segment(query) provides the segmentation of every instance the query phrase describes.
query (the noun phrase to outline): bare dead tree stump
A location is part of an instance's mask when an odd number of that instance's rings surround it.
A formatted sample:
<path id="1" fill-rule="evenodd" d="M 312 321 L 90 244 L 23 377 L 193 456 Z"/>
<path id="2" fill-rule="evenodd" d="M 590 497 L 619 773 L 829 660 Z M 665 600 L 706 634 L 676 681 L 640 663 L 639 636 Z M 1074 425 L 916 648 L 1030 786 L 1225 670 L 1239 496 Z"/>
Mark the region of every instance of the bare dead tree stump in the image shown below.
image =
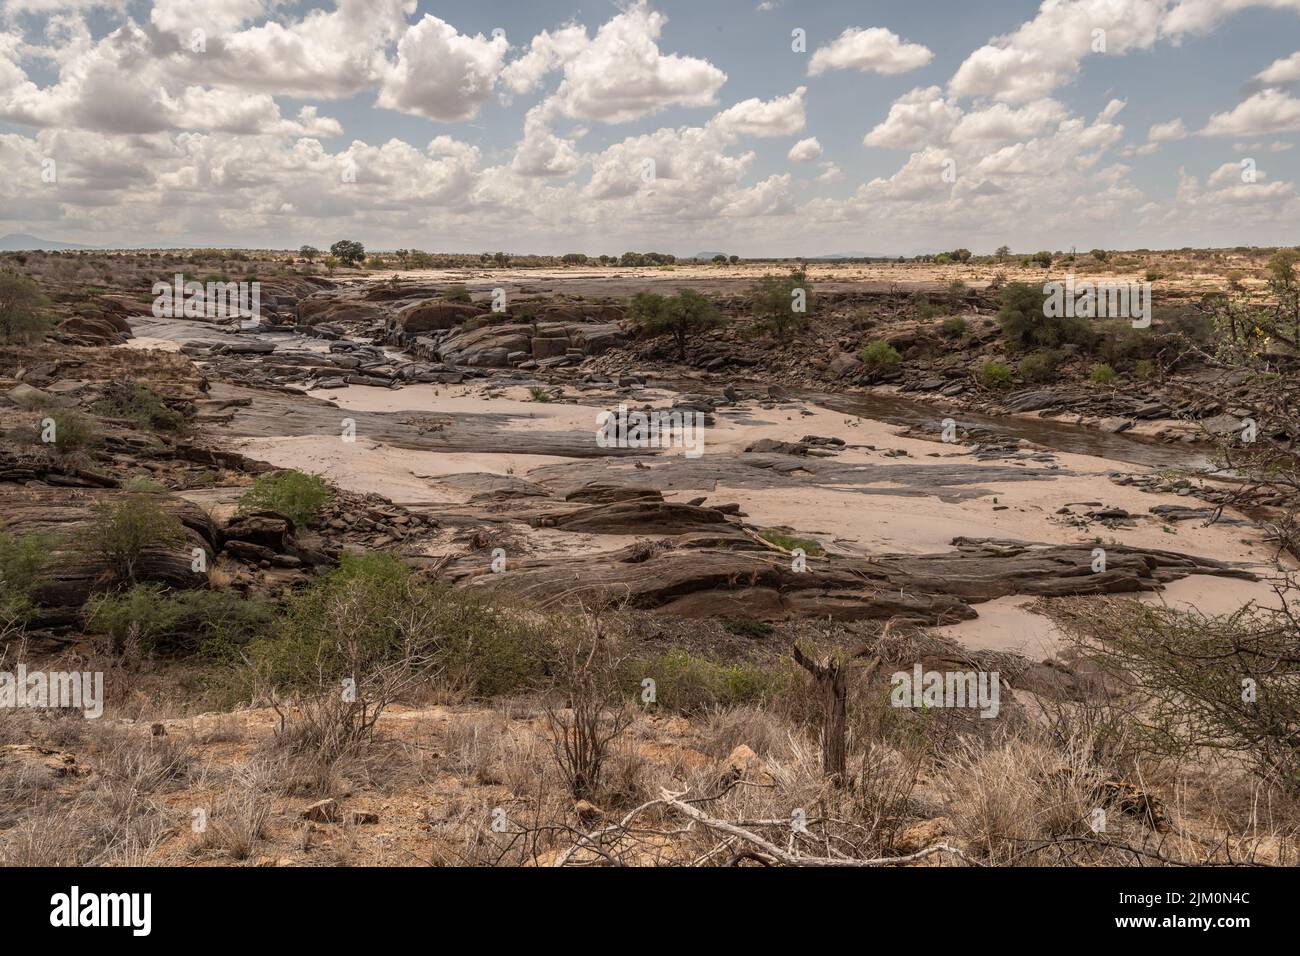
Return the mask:
<path id="1" fill-rule="evenodd" d="M 793 647 L 793 659 L 813 676 L 822 711 L 821 743 L 823 773 L 837 786 L 846 786 L 848 782 L 847 765 L 847 677 L 852 668 L 851 662 L 868 654 L 871 646 L 864 646 L 848 655 L 827 654 L 813 659 L 796 643 Z M 881 663 L 878 655 L 864 669 L 868 676 Z M 887 623 L 886 634 L 891 629 Z"/>

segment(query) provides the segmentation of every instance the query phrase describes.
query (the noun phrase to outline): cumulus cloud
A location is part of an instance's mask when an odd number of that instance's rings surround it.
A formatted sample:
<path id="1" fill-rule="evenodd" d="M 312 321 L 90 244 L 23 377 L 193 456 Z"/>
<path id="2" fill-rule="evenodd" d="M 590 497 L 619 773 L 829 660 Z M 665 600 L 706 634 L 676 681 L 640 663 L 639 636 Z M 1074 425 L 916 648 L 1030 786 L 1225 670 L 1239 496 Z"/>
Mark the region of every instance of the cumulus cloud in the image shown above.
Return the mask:
<path id="1" fill-rule="evenodd" d="M 915 89 L 900 97 L 892 104 L 886 119 L 871 130 L 864 138 L 864 144 L 870 146 L 907 149 L 917 148 L 929 143 L 945 142 L 962 118 L 962 110 L 945 99 L 938 86 Z"/>
<path id="2" fill-rule="evenodd" d="M 904 73 L 927 65 L 935 55 L 923 45 L 905 41 L 887 28 L 874 27 L 870 28 L 849 28 L 828 45 L 818 48 L 810 59 L 808 73 L 815 76 L 832 69 L 851 69 L 888 75 Z"/>
<path id="3" fill-rule="evenodd" d="M 725 73 L 704 59 L 662 53 L 657 44 L 667 17 L 650 9 L 642 0 L 601 26 L 592 41 L 564 63 L 563 78 L 551 102 L 553 109 L 571 118 L 617 123 L 638 119 L 674 106 L 698 107 L 715 105 L 717 92 L 727 78 Z"/>
<path id="4" fill-rule="evenodd" d="M 460 34 L 452 25 L 427 13 L 419 22 L 409 27 L 398 43 L 396 62 L 386 71 L 377 101 L 378 106 L 410 112 L 437 121 L 450 122 L 471 119 L 491 94 L 509 46 L 504 36 L 487 39 L 481 34 L 471 37 Z"/>
<path id="5" fill-rule="evenodd" d="M 1189 135 L 1181 118 L 1176 119 L 1163 123 L 1154 124 L 1148 129 L 1148 142 L 1165 142 L 1183 140 Z"/>
<path id="6" fill-rule="evenodd" d="M 1280 58 L 1258 74 L 1256 78 L 1262 83 L 1274 86 L 1286 85 L 1300 80 L 1300 50 L 1285 58 Z"/>
<path id="7" fill-rule="evenodd" d="M 1136 49 L 1150 49 L 1156 41 L 1165 4 L 1162 0 L 1045 0 L 1036 16 L 1011 33 L 997 38 L 972 53 L 960 66 L 947 87 L 951 96 L 962 97 L 988 96 L 1006 102 L 1025 102 L 1041 98 L 1074 79 L 1079 71 L 1081 61 L 1090 54 L 1121 55 Z"/>
<path id="8" fill-rule="evenodd" d="M 1057 100 L 1043 99 L 1019 108 L 1013 108 L 1004 103 L 994 103 L 986 109 L 965 113 L 952 131 L 951 138 L 954 143 L 999 143 L 1024 140 L 1035 136 L 1046 127 L 1060 122 L 1068 116 L 1065 109 Z"/>
<path id="9" fill-rule="evenodd" d="M 819 159 L 823 152 L 822 146 L 816 137 L 811 137 L 798 141 L 788 153 L 788 159 L 793 162 L 809 162 Z"/>
<path id="10" fill-rule="evenodd" d="M 1214 114 L 1200 134 L 1206 136 L 1248 136 L 1300 131 L 1300 100 L 1279 89 L 1269 88 L 1254 94 L 1228 112 Z"/>
<path id="11" fill-rule="evenodd" d="M 738 103 L 714 117 L 710 125 L 726 134 L 736 136 L 771 137 L 792 135 L 804 129 L 806 122 L 804 97 L 807 87 L 800 86 L 791 94 L 768 101 L 752 98 Z"/>

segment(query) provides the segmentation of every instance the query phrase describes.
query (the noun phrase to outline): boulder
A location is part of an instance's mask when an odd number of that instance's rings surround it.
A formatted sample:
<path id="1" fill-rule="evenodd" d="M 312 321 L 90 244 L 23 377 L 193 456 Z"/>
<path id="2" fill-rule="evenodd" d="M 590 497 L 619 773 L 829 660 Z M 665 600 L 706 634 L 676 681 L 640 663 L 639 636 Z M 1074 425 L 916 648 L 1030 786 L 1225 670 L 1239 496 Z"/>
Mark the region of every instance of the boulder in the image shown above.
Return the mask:
<path id="1" fill-rule="evenodd" d="M 443 331 L 457 328 L 469 320 L 484 314 L 482 309 L 472 304 L 436 299 L 415 303 L 400 309 L 388 319 L 387 330 L 389 342 L 402 343 L 412 337 L 435 331 Z"/>
<path id="2" fill-rule="evenodd" d="M 863 363 L 857 356 L 849 353 L 839 353 L 831 362 L 828 368 L 829 374 L 840 379 L 861 371 Z"/>
<path id="3" fill-rule="evenodd" d="M 532 354 L 535 359 L 542 359 L 565 355 L 569 346 L 569 339 L 565 337 L 535 337 L 531 339 Z"/>

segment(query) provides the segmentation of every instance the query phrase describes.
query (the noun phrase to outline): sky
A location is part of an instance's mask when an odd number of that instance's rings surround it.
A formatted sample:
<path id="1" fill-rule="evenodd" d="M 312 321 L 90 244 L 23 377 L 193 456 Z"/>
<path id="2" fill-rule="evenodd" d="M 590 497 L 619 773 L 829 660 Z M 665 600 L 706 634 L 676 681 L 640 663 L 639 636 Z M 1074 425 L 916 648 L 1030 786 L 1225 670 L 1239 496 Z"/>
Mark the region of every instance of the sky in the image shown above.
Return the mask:
<path id="1" fill-rule="evenodd" d="M 166 246 L 321 247 L 348 237 L 375 249 L 523 253 L 722 252 L 744 256 L 907 255 L 964 247 L 974 251 L 1300 244 L 1300 0 L 988 0 L 631 0 L 596 2 L 469 0 L 0 0 L 0 231 L 104 247 Z"/>

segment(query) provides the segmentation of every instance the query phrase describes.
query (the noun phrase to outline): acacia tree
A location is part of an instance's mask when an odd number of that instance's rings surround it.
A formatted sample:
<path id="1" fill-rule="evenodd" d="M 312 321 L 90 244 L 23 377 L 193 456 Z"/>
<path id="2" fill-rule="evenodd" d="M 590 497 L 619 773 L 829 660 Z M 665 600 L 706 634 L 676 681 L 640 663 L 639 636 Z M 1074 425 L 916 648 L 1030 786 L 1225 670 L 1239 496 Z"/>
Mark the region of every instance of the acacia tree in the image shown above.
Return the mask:
<path id="1" fill-rule="evenodd" d="M 366 255 L 364 247 L 360 242 L 345 239 L 335 242 L 330 248 L 331 254 L 345 265 L 352 265 L 362 262 Z"/>
<path id="2" fill-rule="evenodd" d="M 753 317 L 780 341 L 786 340 L 790 334 L 805 325 L 814 308 L 812 288 L 805 271 L 799 269 L 786 276 L 764 276 L 751 291 Z"/>
<path id="3" fill-rule="evenodd" d="M 630 316 L 646 333 L 653 335 L 670 333 L 676 341 L 679 358 L 685 360 L 687 356 L 687 343 L 691 336 L 721 325 L 722 319 L 717 309 L 708 297 L 693 289 L 681 289 L 676 296 L 664 296 L 649 292 L 638 293 L 631 301 Z"/>

